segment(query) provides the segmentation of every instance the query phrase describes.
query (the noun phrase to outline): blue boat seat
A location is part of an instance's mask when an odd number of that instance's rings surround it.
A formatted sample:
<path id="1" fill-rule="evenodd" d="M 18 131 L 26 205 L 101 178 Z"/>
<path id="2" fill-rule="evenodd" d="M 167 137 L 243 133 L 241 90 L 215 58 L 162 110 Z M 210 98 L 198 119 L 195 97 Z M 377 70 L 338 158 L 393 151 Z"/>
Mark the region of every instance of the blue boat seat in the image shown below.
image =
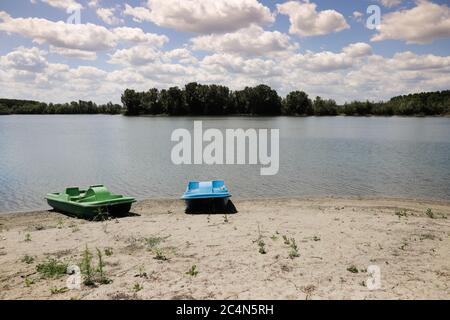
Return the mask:
<path id="1" fill-rule="evenodd" d="M 197 199 L 220 198 L 229 198 L 231 195 L 228 190 L 223 180 L 213 180 L 211 181 L 201 181 L 203 182 L 195 181 L 189 181 L 187 188 L 185 192 L 181 198 L 187 200 L 190 199 Z"/>

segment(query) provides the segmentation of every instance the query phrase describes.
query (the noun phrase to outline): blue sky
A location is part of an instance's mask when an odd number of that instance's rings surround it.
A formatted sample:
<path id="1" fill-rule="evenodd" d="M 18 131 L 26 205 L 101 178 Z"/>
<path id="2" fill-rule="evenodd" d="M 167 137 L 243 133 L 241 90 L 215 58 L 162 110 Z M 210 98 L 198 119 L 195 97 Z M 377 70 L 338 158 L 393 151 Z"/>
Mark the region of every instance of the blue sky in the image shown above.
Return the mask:
<path id="1" fill-rule="evenodd" d="M 233 89 L 263 83 L 272 85 L 282 96 L 292 90 L 304 90 L 312 96 L 319 95 L 342 102 L 357 99 L 381 100 L 397 94 L 421 91 L 450 89 L 450 10 L 445 0 L 355 0 L 335 1 L 325 0 L 273 1 L 241 0 L 152 0 L 148 1 L 82 0 L 20 0 L 0 2 L 0 96 L 60 102 L 69 100 L 90 99 L 100 102 L 120 102 L 120 94 L 126 87 L 144 90 L 153 87 L 163 88 L 175 85 L 181 86 L 190 81 L 228 85 Z M 378 30 L 370 30 L 366 27 L 367 9 L 370 5 L 378 5 L 381 11 L 381 24 Z M 69 15 L 65 10 L 71 6 L 78 9 L 81 25 L 67 24 Z"/>

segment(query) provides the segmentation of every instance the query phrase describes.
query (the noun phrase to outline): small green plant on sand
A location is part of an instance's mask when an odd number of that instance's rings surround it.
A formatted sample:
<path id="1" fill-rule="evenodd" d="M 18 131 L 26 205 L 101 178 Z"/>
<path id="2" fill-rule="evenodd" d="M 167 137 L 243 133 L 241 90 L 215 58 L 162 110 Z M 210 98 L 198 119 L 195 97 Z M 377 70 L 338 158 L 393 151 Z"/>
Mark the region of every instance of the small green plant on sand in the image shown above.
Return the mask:
<path id="1" fill-rule="evenodd" d="M 298 251 L 298 247 L 294 238 L 291 238 L 290 243 L 290 249 L 289 256 L 292 260 L 293 259 L 300 256 L 300 255 Z"/>
<path id="2" fill-rule="evenodd" d="M 68 264 L 64 262 L 59 261 L 55 259 L 48 259 L 47 261 L 37 265 L 36 270 L 45 278 L 55 278 L 60 277 L 66 274 Z"/>
<path id="3" fill-rule="evenodd" d="M 315 235 L 313 237 L 313 241 L 317 241 L 316 242 L 321 240 L 321 238 Z"/>
<path id="4" fill-rule="evenodd" d="M 435 214 L 433 212 L 431 208 L 428 208 L 425 213 L 429 218 L 433 219 L 435 218 Z"/>
<path id="5" fill-rule="evenodd" d="M 139 274 L 135 275 L 141 278 L 147 278 L 148 276 L 147 271 L 146 273 L 144 265 L 140 265 L 138 269 L 138 273 Z"/>
<path id="6" fill-rule="evenodd" d="M 59 288 L 55 287 L 54 287 L 50 288 L 51 295 L 52 294 L 59 294 L 64 293 L 68 291 L 68 288 L 66 287 Z"/>
<path id="7" fill-rule="evenodd" d="M 407 210 L 405 209 L 401 209 L 403 210 L 399 210 L 395 212 L 395 215 L 399 217 L 397 218 L 406 217 L 407 217 Z"/>
<path id="8" fill-rule="evenodd" d="M 351 266 L 347 268 L 347 272 L 348 271 L 352 273 L 358 273 L 358 269 L 355 265 L 351 265 Z"/>
<path id="9" fill-rule="evenodd" d="M 34 262 L 34 258 L 33 257 L 28 255 L 27 253 L 21 260 L 23 262 L 27 264 L 30 264 Z"/>
<path id="10" fill-rule="evenodd" d="M 193 265 L 186 273 L 186 274 L 194 277 L 198 275 L 198 273 L 199 273 L 196 265 Z"/>
<path id="11" fill-rule="evenodd" d="M 26 234 L 25 235 L 24 241 L 26 242 L 30 242 L 31 240 L 31 235 L 28 233 Z"/>
<path id="12" fill-rule="evenodd" d="M 59 217 L 57 220 L 57 225 L 55 226 L 59 229 L 62 229 L 64 225 L 64 223 L 63 219 Z"/>
<path id="13" fill-rule="evenodd" d="M 111 248 L 105 248 L 104 251 L 105 255 L 108 256 L 108 257 L 113 255 L 113 249 Z"/>
<path id="14" fill-rule="evenodd" d="M 150 250 L 155 248 L 161 243 L 165 240 L 165 238 L 157 236 L 150 236 L 152 237 L 145 238 L 146 243 Z"/>
<path id="15" fill-rule="evenodd" d="M 155 255 L 154 259 L 162 261 L 164 261 L 168 260 L 164 253 L 162 249 L 156 248 L 155 251 Z"/>
<path id="16" fill-rule="evenodd" d="M 283 235 L 282 237 L 285 245 L 290 245 L 290 241 L 286 235 Z"/>
<path id="17" fill-rule="evenodd" d="M 34 285 L 34 280 L 30 278 L 26 277 L 24 280 L 24 283 L 26 287 L 30 287 L 33 283 Z"/>
<path id="18" fill-rule="evenodd" d="M 106 209 L 100 207 L 100 208 L 97 209 L 96 214 L 93 218 L 92 220 L 95 221 L 106 221 L 111 219 L 111 217 L 107 211 Z"/>
<path id="19" fill-rule="evenodd" d="M 85 285 L 89 286 L 93 286 L 95 285 L 94 276 L 94 269 L 92 265 L 92 255 L 87 246 L 86 244 L 86 248 L 83 252 L 82 259 L 80 264 L 81 268 L 81 271 L 84 277 L 83 282 Z"/>
<path id="20" fill-rule="evenodd" d="M 136 282 L 133 286 L 133 291 L 137 292 L 142 290 L 143 288 L 143 286 L 139 283 Z"/>
<path id="21" fill-rule="evenodd" d="M 275 234 L 270 237 L 272 239 L 270 240 L 276 241 L 278 238 Z"/>
<path id="22" fill-rule="evenodd" d="M 259 248 L 258 252 L 261 254 L 266 254 L 267 252 L 265 247 L 265 243 L 263 239 L 262 233 L 261 232 L 259 224 L 258 227 L 258 238 L 253 242 L 256 242 Z"/>
<path id="23" fill-rule="evenodd" d="M 96 251 L 97 249 L 98 264 L 97 271 L 99 275 L 98 282 L 101 284 L 108 284 L 112 282 L 111 279 L 107 278 L 104 273 L 103 269 L 104 267 L 104 263 L 102 254 L 101 249 L 100 251 L 97 247 Z"/>

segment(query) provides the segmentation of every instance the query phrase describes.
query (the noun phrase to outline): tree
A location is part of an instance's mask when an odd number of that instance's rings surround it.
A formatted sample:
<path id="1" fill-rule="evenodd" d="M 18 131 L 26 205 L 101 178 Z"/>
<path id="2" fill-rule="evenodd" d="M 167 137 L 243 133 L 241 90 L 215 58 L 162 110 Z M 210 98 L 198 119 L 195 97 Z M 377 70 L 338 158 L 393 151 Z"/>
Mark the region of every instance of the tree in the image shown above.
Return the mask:
<path id="1" fill-rule="evenodd" d="M 0 115 L 4 115 L 12 113 L 11 112 L 11 110 L 5 105 L 0 103 Z"/>
<path id="2" fill-rule="evenodd" d="M 181 90 L 177 87 L 172 87 L 167 90 L 166 100 L 167 98 L 167 110 L 170 115 L 184 115 L 188 114 L 188 111 L 186 107 L 183 91 Z"/>
<path id="3" fill-rule="evenodd" d="M 126 114 L 131 115 L 138 115 L 142 109 L 141 104 L 141 93 L 138 93 L 134 90 L 128 89 L 127 88 L 123 94 L 122 93 L 121 100 L 123 105 L 126 110 Z"/>
<path id="4" fill-rule="evenodd" d="M 283 110 L 285 114 L 290 115 L 309 115 L 313 114 L 312 101 L 308 97 L 306 93 L 302 91 L 294 91 L 289 93 L 283 101 Z"/>
<path id="5" fill-rule="evenodd" d="M 315 98 L 313 105 L 314 114 L 320 116 L 333 115 L 337 115 L 337 106 L 335 101 L 330 99 L 329 100 L 325 100 L 318 96 Z"/>
<path id="6" fill-rule="evenodd" d="M 141 102 L 142 112 L 146 114 L 159 114 L 162 112 L 162 108 L 161 103 L 159 99 L 159 93 L 158 89 L 154 88 L 153 88 L 143 93 L 141 98 Z"/>
<path id="7" fill-rule="evenodd" d="M 195 115 L 200 115 L 204 114 L 205 104 L 204 100 L 202 96 L 203 86 L 195 82 L 192 82 L 185 85 L 184 96 L 185 94 L 185 100 L 189 113 Z"/>

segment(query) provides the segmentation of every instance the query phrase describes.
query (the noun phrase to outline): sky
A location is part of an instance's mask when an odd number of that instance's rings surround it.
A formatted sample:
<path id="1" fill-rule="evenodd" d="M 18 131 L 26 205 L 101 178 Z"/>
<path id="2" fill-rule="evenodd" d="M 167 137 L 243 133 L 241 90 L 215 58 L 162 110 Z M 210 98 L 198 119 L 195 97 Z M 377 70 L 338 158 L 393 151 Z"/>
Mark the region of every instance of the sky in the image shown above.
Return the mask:
<path id="1" fill-rule="evenodd" d="M 143 91 L 153 87 L 164 88 L 183 85 L 189 82 L 226 85 L 233 90 L 264 83 L 276 89 L 281 96 L 295 90 L 305 91 L 313 98 L 318 95 L 334 99 L 339 103 L 356 99 L 385 100 L 399 94 L 450 89 L 450 8 L 447 0 L 308 0 L 286 1 L 228 0 L 130 0 L 126 1 L 106 0 L 0 0 L 0 97 L 38 100 L 48 102 L 64 102 L 81 99 L 104 103 L 109 101 L 120 103 L 121 93 L 127 88 Z"/>

